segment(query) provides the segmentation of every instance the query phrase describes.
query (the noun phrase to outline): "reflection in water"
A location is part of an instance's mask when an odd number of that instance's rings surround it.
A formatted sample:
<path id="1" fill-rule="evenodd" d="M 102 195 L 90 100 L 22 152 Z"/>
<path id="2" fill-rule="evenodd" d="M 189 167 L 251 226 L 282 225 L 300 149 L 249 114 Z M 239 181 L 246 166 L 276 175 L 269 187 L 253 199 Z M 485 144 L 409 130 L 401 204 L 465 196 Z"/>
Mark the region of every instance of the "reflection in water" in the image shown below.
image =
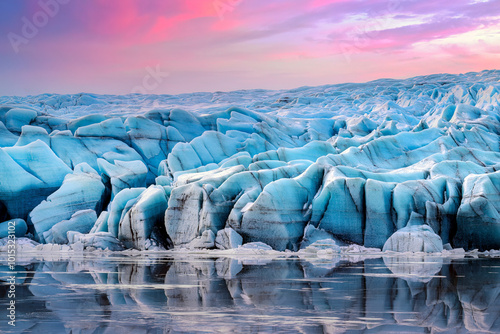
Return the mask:
<path id="1" fill-rule="evenodd" d="M 226 258 L 143 258 L 99 257 L 74 260 L 30 261 L 18 268 L 16 299 L 17 325 L 14 332 L 5 320 L 0 322 L 0 332 L 53 333 L 131 333 L 228 332 L 248 333 L 267 332 L 299 333 L 388 332 L 398 333 L 415 332 L 500 332 L 500 259 L 488 258 L 451 260 L 437 257 L 398 257 L 315 260 L 294 259 L 253 260 L 249 261 Z M 0 317 L 6 320 L 7 290 L 3 285 L 0 291 L 1 302 Z M 6 265 L 1 268 L 2 278 L 10 274 Z"/>

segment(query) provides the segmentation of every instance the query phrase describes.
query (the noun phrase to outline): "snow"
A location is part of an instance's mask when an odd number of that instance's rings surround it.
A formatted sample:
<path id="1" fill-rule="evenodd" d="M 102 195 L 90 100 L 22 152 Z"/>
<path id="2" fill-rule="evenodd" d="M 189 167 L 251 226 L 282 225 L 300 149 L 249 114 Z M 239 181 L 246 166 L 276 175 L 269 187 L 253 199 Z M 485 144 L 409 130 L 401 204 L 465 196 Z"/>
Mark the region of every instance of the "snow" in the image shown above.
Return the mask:
<path id="1" fill-rule="evenodd" d="M 143 250 L 158 247 L 221 247 L 229 251 L 253 242 L 263 242 L 276 251 L 303 249 L 320 240 L 333 240 L 340 246 L 355 245 L 379 249 L 391 241 L 387 249 L 402 251 L 442 251 L 442 243 L 468 251 L 476 248 L 482 251 L 500 248 L 500 199 L 499 195 L 500 140 L 500 70 L 458 75 L 441 74 L 401 80 L 384 79 L 358 84 L 353 83 L 277 91 L 256 90 L 172 95 L 104 95 L 86 94 L 64 95 L 47 94 L 23 97 L 0 96 L 0 221 L 23 218 L 27 223 L 27 233 L 42 243 L 47 242 L 44 234 L 82 209 L 96 211 L 91 228 L 69 224 L 56 235 L 57 242 L 68 242 L 66 232 L 109 233 L 129 248 Z M 411 217 L 419 217 L 415 225 Z"/>

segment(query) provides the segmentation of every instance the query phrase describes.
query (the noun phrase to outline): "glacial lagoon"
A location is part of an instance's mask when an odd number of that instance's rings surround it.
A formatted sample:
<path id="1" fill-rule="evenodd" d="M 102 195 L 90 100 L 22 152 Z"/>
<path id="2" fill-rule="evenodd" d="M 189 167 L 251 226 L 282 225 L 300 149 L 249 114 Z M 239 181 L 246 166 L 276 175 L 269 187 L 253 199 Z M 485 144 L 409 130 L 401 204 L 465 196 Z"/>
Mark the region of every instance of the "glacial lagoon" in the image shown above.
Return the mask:
<path id="1" fill-rule="evenodd" d="M 7 333 L 293 333 L 465 333 L 470 332 L 491 333 L 500 331 L 500 257 L 471 253 L 448 255 L 379 253 L 375 254 L 335 254 L 323 257 L 300 257 L 293 253 L 284 253 L 278 256 L 216 256 L 206 253 L 185 255 L 170 252 L 138 253 L 134 256 L 117 253 L 86 252 L 78 254 L 35 254 L 18 258 L 16 269 L 16 327 L 8 326 L 6 314 L 8 304 L 7 287 L 4 283 L 0 292 L 2 299 L 0 331 Z M 2 277 L 13 275 L 2 253 Z"/>
<path id="2" fill-rule="evenodd" d="M 480 333 L 499 332 L 500 252 L 477 252 L 500 248 L 500 70 L 456 75 L 440 74 L 400 80 L 383 79 L 361 84 L 343 84 L 275 91 L 259 90 L 171 95 L 146 95 L 46 94 L 24 97 L 0 96 L 0 258 L 3 262 L 0 332 L 29 333 L 271 333 L 417 332 Z M 16 255 L 17 267 L 8 267 L 8 241 L 15 236 L 22 249 Z M 14 311 L 16 327 L 7 324 Z M 15 282 L 8 278 L 17 271 Z M 15 301 L 15 311 L 8 309 Z"/>

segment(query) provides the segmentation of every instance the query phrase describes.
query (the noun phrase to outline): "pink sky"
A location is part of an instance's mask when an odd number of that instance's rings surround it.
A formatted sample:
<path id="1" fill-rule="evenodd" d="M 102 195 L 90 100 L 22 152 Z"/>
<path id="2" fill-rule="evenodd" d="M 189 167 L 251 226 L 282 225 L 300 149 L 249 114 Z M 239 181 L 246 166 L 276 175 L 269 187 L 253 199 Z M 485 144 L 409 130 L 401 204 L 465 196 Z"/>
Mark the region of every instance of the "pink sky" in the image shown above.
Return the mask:
<path id="1" fill-rule="evenodd" d="M 3 1 L 0 5 L 0 29 L 5 37 L 0 44 L 1 74 L 0 95 L 20 95 L 46 93 L 73 93 L 84 92 L 122 94 L 139 91 L 158 94 L 259 88 L 276 89 L 348 82 L 362 82 L 384 77 L 401 78 L 434 73 L 458 73 L 500 68 L 500 1 L 458 0 L 446 3 L 426 0 L 393 1 L 291 0 L 147 0 L 28 0 L 23 1 Z M 30 37 L 25 34 L 26 22 L 38 24 L 37 33 Z M 153 68 L 161 71 L 156 79 L 148 77 Z M 54 13 L 44 14 L 52 9 Z"/>

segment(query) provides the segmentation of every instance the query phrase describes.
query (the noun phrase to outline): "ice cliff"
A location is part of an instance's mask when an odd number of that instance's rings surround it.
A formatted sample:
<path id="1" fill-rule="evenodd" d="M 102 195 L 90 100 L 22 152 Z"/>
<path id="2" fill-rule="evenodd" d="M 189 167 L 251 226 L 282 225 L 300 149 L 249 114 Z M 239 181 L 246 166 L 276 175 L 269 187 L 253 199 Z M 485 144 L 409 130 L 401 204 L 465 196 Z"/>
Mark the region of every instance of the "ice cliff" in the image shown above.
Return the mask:
<path id="1" fill-rule="evenodd" d="M 102 247 L 147 249 L 151 247 L 228 248 L 251 242 L 263 242 L 278 250 L 298 250 L 318 240 L 332 239 L 339 245 L 352 243 L 389 250 L 440 251 L 448 242 L 453 247 L 485 250 L 500 247 L 500 70 L 458 75 L 432 75 L 403 80 L 379 80 L 362 84 L 344 84 L 279 91 L 258 90 L 173 95 L 43 95 L 23 97 L 0 97 L 0 222 L 0 237 L 6 237 L 8 221 L 15 220 L 17 236 L 26 234 L 39 242 L 63 244 L 88 240 Z"/>

